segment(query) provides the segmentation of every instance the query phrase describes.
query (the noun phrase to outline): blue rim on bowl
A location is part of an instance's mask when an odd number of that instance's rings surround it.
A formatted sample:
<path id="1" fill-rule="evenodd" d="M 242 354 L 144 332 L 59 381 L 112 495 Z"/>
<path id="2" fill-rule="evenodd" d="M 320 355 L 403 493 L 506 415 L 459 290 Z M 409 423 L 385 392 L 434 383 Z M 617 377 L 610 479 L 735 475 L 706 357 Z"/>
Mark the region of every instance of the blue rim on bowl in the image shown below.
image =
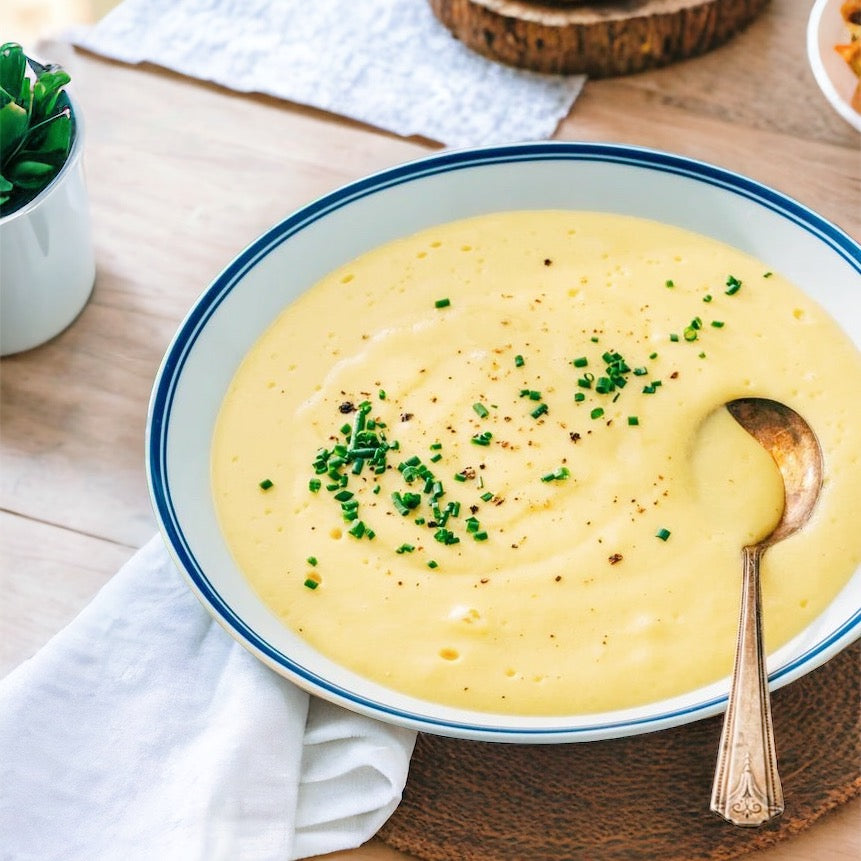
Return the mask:
<path id="1" fill-rule="evenodd" d="M 773 248 L 786 248 L 785 228 L 801 239 L 786 253 L 803 281 L 821 273 L 825 298 L 836 282 L 844 286 L 832 304 L 844 311 L 848 295 L 853 313 L 839 315 L 857 343 L 861 340 L 861 305 L 857 277 L 861 272 L 861 246 L 842 230 L 786 195 L 727 169 L 668 153 L 624 145 L 570 142 L 542 142 L 442 152 L 368 176 L 344 186 L 295 211 L 241 252 L 202 294 L 180 326 L 164 358 L 152 391 L 147 428 L 147 470 L 152 503 L 166 543 L 178 566 L 206 608 L 228 632 L 272 669 L 313 693 L 361 713 L 422 731 L 484 740 L 522 742 L 588 741 L 659 730 L 716 714 L 725 708 L 728 680 L 649 707 L 602 714 L 546 718 L 503 717 L 440 707 L 411 699 L 340 673 L 279 641 L 280 634 L 242 598 L 230 594 L 224 570 L 233 564 L 215 532 L 204 499 L 209 438 L 201 440 L 235 365 L 262 329 L 249 335 L 246 342 L 229 344 L 224 381 L 214 382 L 198 429 L 184 431 L 177 405 L 190 398 L 189 363 L 217 319 L 249 274 L 281 250 L 357 204 L 385 206 L 386 193 L 397 193 L 401 211 L 392 226 L 376 229 L 369 218 L 356 219 L 341 259 L 325 259 L 293 289 L 300 292 L 322 275 L 361 251 L 424 226 L 495 209 L 583 208 L 623 211 L 677 223 L 734 244 L 764 218 Z M 861 634 L 861 568 L 831 607 L 828 618 L 770 657 L 770 687 L 777 688 L 816 668 Z M 619 185 L 601 186 L 618 171 L 647 180 L 642 192 L 619 191 Z M 493 171 L 489 201 L 477 200 L 467 180 L 481 171 Z M 654 189 L 669 182 L 685 184 L 673 212 Z M 176 463 L 181 446 L 203 450 L 197 467 Z M 423 215 L 415 202 L 439 190 L 424 183 L 430 180 L 442 186 L 429 212 Z M 812 251 L 827 264 L 828 271 L 811 272 L 807 263 Z M 534 173 L 545 191 L 530 191 L 524 179 Z M 189 490 L 183 486 L 189 469 L 197 469 L 197 484 Z M 289 296 L 271 298 L 273 310 L 288 303 Z M 585 188 L 594 175 L 596 187 Z M 556 174 L 574 173 L 557 181 Z"/>

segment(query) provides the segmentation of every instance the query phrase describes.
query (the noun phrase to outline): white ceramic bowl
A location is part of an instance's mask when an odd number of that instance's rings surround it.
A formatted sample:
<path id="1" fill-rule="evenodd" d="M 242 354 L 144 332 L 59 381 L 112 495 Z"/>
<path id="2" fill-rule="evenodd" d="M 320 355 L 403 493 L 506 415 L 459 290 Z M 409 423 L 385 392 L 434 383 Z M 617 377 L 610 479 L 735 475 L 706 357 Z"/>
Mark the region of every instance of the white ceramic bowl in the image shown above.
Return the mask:
<path id="1" fill-rule="evenodd" d="M 682 226 L 736 246 L 785 274 L 829 310 L 861 348 L 861 247 L 846 234 L 800 204 L 743 176 L 670 154 L 616 145 L 581 143 L 537 143 L 443 153 L 385 171 L 343 187 L 288 216 L 236 257 L 200 297 L 179 329 L 165 357 L 153 391 L 149 415 L 148 464 L 151 493 L 163 534 L 179 566 L 206 607 L 234 637 L 272 668 L 317 695 L 378 718 L 430 732 L 486 740 L 536 742 L 593 740 L 656 730 L 715 714 L 725 707 L 729 680 L 642 707 L 609 713 L 546 718 L 493 715 L 445 707 L 407 697 L 358 676 L 318 654 L 272 615 L 241 576 L 219 531 L 210 491 L 210 440 L 220 403 L 230 380 L 245 353 L 284 306 L 330 270 L 387 241 L 439 223 L 496 210 L 548 208 L 594 209 L 646 217 Z M 800 635 L 769 659 L 771 687 L 783 685 L 805 674 L 854 640 L 861 631 L 861 568 L 830 607 Z"/>
<path id="2" fill-rule="evenodd" d="M 835 45 L 849 43 L 849 33 L 843 21 L 840 10 L 843 0 L 816 0 L 808 20 L 807 39 L 807 49 L 809 61 L 815 78 L 824 95 L 836 111 L 857 130 L 861 132 L 861 115 L 851 105 L 852 96 L 859 80 L 835 49 Z"/>
<path id="3" fill-rule="evenodd" d="M 33 348 L 49 340 L 70 325 L 86 304 L 94 286 L 95 267 L 88 199 L 83 171 L 84 127 L 81 110 L 67 92 L 74 122 L 72 145 L 66 162 L 49 184 L 30 202 L 0 219 L 0 355 L 7 355 Z"/>

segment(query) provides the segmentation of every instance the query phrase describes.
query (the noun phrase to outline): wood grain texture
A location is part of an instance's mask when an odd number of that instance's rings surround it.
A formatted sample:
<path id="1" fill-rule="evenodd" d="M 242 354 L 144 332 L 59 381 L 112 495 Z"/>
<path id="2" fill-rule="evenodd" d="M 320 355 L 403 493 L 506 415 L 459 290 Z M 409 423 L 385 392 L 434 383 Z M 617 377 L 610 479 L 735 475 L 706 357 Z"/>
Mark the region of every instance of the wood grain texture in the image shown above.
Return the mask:
<path id="1" fill-rule="evenodd" d="M 632 74 L 703 54 L 722 44 L 746 26 L 767 4 L 769 0 L 616 0 L 612 2 L 534 2 L 530 0 L 429 0 L 434 13 L 458 39 L 475 51 L 500 62 L 543 73 L 585 73 L 594 78 Z"/>
<path id="2" fill-rule="evenodd" d="M 78 321 L 49 344 L 0 363 L 0 674 L 25 658 L 68 622 L 155 528 L 146 487 L 143 444 L 150 387 L 167 344 L 195 298 L 238 251 L 291 210 L 347 181 L 438 149 L 432 141 L 398 138 L 356 122 L 265 97 L 237 94 L 146 66 L 133 68 L 79 53 L 57 42 L 39 51 L 68 65 L 87 120 L 86 167 L 95 234 L 98 275 L 94 295 Z M 812 1 L 771 2 L 750 25 L 723 45 L 699 57 L 626 77 L 590 81 L 555 137 L 653 146 L 712 162 L 770 184 L 816 210 L 861 240 L 861 138 L 832 110 L 815 85 L 805 57 L 804 30 Z M 855 801 L 830 813 L 805 832 L 755 854 L 762 861 L 848 860 L 861 856 L 861 803 Z M 328 856 L 329 861 L 392 861 L 409 858 L 375 840 L 361 848 Z"/>

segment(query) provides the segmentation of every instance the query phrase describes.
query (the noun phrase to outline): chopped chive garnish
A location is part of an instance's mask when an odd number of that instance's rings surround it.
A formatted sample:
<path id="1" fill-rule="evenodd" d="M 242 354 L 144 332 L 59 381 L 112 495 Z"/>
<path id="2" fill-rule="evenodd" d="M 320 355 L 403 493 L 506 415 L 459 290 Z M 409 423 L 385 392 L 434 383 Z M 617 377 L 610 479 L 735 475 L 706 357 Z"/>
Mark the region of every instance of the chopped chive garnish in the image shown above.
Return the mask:
<path id="1" fill-rule="evenodd" d="M 450 306 L 450 299 L 446 298 L 437 299 L 434 304 L 435 308 L 439 309 L 444 308 Z"/>
<path id="2" fill-rule="evenodd" d="M 765 278 L 769 278 L 773 276 L 773 272 L 769 271 L 768 271 L 764 273 L 762 277 Z"/>
<path id="3" fill-rule="evenodd" d="M 320 585 L 318 580 L 308 577 L 304 582 L 304 586 L 312 590 L 316 589 Z"/>
<path id="4" fill-rule="evenodd" d="M 673 333 L 669 335 L 669 340 L 672 342 L 678 342 L 679 338 L 678 334 Z"/>
<path id="5" fill-rule="evenodd" d="M 663 541 L 667 541 L 671 534 L 669 530 L 665 528 L 660 528 L 656 534 L 656 537 Z"/>
<path id="6" fill-rule="evenodd" d="M 596 336 L 592 336 L 590 339 L 590 341 L 594 343 L 598 343 L 599 342 L 599 338 Z"/>
<path id="7" fill-rule="evenodd" d="M 411 553 L 416 549 L 412 544 L 405 543 L 396 548 L 396 553 L 399 554 Z"/>
<path id="8" fill-rule="evenodd" d="M 483 446 L 489 446 L 492 437 L 492 433 L 486 430 L 485 432 L 471 436 L 471 442 L 476 445 Z"/>
<path id="9" fill-rule="evenodd" d="M 467 480 L 465 475 L 462 473 L 456 473 L 454 476 L 454 480 L 461 482 L 465 482 Z"/>
<path id="10" fill-rule="evenodd" d="M 714 297 L 710 294 L 706 294 L 703 298 L 702 302 L 708 303 L 712 302 Z"/>
<path id="11" fill-rule="evenodd" d="M 365 533 L 366 527 L 363 521 L 358 520 L 351 529 L 348 530 L 349 534 L 350 534 L 357 538 L 361 538 Z"/>
<path id="12" fill-rule="evenodd" d="M 378 396 L 380 400 L 385 400 L 387 396 L 386 393 L 385 389 L 380 389 L 378 393 Z"/>
<path id="13" fill-rule="evenodd" d="M 665 286 L 668 288 L 672 288 L 676 285 L 674 285 L 674 281 L 671 279 L 667 279 L 665 282 Z"/>
<path id="14" fill-rule="evenodd" d="M 683 334 L 685 341 L 692 342 L 698 339 L 698 335 L 697 328 L 693 326 L 687 326 L 684 330 Z"/>
<path id="15" fill-rule="evenodd" d="M 741 289 L 742 283 L 740 280 L 729 274 L 726 281 L 727 289 L 725 292 L 726 295 L 734 295 Z"/>
<path id="16" fill-rule="evenodd" d="M 314 493 L 318 492 L 320 489 L 322 484 L 320 480 L 315 478 L 311 478 L 308 485 L 310 491 Z"/>
<path id="17" fill-rule="evenodd" d="M 434 560 L 429 560 L 427 563 L 427 567 L 431 569 L 435 569 L 438 567 L 438 563 Z"/>
<path id="18" fill-rule="evenodd" d="M 486 418 L 489 414 L 488 410 L 481 402 L 477 402 L 473 404 L 473 409 L 480 418 Z"/>
<path id="19" fill-rule="evenodd" d="M 537 419 L 541 416 L 547 413 L 549 408 L 546 403 L 542 403 L 537 407 L 531 411 L 530 415 L 534 418 Z"/>
<path id="20" fill-rule="evenodd" d="M 653 360 L 657 358 L 658 357 L 658 353 L 657 352 L 653 352 L 649 354 L 649 359 Z"/>
<path id="21" fill-rule="evenodd" d="M 710 325 L 715 328 L 723 328 L 725 324 L 723 321 L 717 320 L 713 320 Z"/>
<path id="22" fill-rule="evenodd" d="M 571 476 L 568 468 L 562 465 L 552 472 L 544 475 L 541 479 L 544 482 L 549 482 L 555 480 L 564 480 Z"/>
<path id="23" fill-rule="evenodd" d="M 269 489 L 275 485 L 271 480 L 267 478 L 259 482 L 259 487 L 264 491 Z"/>
<path id="24" fill-rule="evenodd" d="M 639 420 L 637 416 L 633 415 L 627 417 L 627 422 L 629 426 L 635 426 L 639 425 Z"/>
<path id="25" fill-rule="evenodd" d="M 702 359 L 706 358 L 706 353 L 704 352 L 700 352 L 698 355 L 699 358 Z"/>
<path id="26" fill-rule="evenodd" d="M 438 462 L 442 459 L 442 455 L 438 452 L 431 456 L 430 461 L 434 463 Z"/>
<path id="27" fill-rule="evenodd" d="M 489 492 L 485 492 L 485 493 L 480 495 L 480 499 L 481 499 L 486 502 L 491 500 L 492 498 L 493 500 L 493 493 Z"/>
<path id="28" fill-rule="evenodd" d="M 473 537 L 475 541 L 484 541 L 488 539 L 488 533 L 485 531 L 481 531 L 473 533 Z"/>
<path id="29" fill-rule="evenodd" d="M 309 565 L 313 566 L 317 566 L 318 562 L 317 558 L 313 556 L 309 556 L 306 561 L 307 561 Z"/>
<path id="30" fill-rule="evenodd" d="M 433 443 L 429 446 L 430 450 L 437 451 L 442 449 L 442 443 L 437 441 Z"/>
<path id="31" fill-rule="evenodd" d="M 593 419 L 598 419 L 604 415 L 604 408 L 598 407 L 593 409 L 590 413 L 590 417 Z"/>
<path id="32" fill-rule="evenodd" d="M 572 363 L 574 367 L 580 368 L 588 366 L 588 359 L 584 356 L 580 356 L 582 357 L 575 358 Z"/>
<path id="33" fill-rule="evenodd" d="M 372 493 L 376 495 L 380 493 L 381 491 L 381 485 L 377 484 L 376 484 L 373 489 Z"/>
<path id="34" fill-rule="evenodd" d="M 581 402 L 585 400 L 585 394 L 581 392 L 578 392 L 574 394 L 574 398 L 575 402 Z"/>
<path id="35" fill-rule="evenodd" d="M 335 494 L 334 499 L 340 502 L 345 502 L 353 498 L 354 494 L 350 491 L 346 490 L 342 490 Z"/>
<path id="36" fill-rule="evenodd" d="M 514 357 L 515 367 L 522 367 L 525 363 L 525 358 L 519 354 Z"/>

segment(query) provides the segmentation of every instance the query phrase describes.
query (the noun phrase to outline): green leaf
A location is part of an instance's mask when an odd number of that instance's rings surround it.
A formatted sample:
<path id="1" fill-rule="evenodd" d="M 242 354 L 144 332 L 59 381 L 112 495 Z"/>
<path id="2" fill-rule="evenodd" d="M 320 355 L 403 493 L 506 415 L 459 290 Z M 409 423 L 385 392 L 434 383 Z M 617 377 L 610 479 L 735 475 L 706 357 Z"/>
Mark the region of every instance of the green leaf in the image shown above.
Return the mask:
<path id="1" fill-rule="evenodd" d="M 6 193 L 10 192 L 13 188 L 13 184 L 6 179 L 1 173 L 0 175 L 0 193 Z"/>
<path id="2" fill-rule="evenodd" d="M 5 168 L 7 159 L 16 152 L 21 145 L 28 131 L 29 118 L 26 110 L 14 102 L 9 102 L 0 109 L 0 168 Z"/>
<path id="3" fill-rule="evenodd" d="M 70 82 L 70 77 L 60 66 L 51 66 L 38 77 L 33 89 L 33 113 L 34 119 L 38 120 L 46 118 L 54 111 L 62 87 Z"/>
<path id="4" fill-rule="evenodd" d="M 9 42 L 0 46 L 0 85 L 14 100 L 18 100 L 25 75 L 26 67 L 26 59 L 22 48 L 18 43 Z"/>
<path id="5" fill-rule="evenodd" d="M 8 174 L 8 178 L 19 188 L 32 189 L 40 188 L 47 184 L 50 178 L 56 171 L 55 166 L 42 162 L 30 160 L 20 160 L 15 162 Z"/>
<path id="6" fill-rule="evenodd" d="M 72 126 L 69 113 L 65 112 L 57 115 L 49 121 L 44 130 L 39 149 L 43 153 L 61 153 L 64 161 L 70 149 Z"/>

